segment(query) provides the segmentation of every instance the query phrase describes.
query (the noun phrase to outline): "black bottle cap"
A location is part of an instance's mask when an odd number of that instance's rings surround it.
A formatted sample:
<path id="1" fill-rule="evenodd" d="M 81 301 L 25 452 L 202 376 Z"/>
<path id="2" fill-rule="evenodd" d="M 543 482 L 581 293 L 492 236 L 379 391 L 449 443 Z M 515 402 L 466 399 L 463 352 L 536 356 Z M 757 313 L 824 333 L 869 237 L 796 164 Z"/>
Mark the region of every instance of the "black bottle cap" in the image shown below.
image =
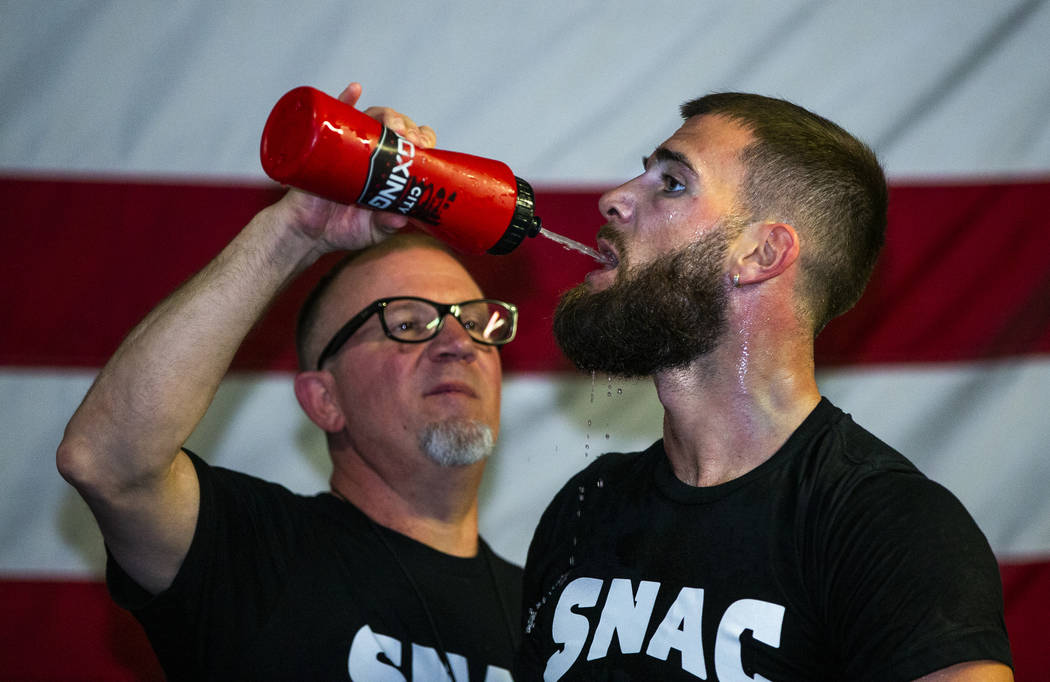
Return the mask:
<path id="1" fill-rule="evenodd" d="M 515 209 L 508 227 L 499 240 L 488 250 L 488 254 L 503 255 L 510 253 L 527 237 L 535 237 L 541 229 L 541 221 L 539 217 L 534 215 L 534 195 L 532 187 L 523 179 L 515 177 L 517 185 L 517 195 Z"/>

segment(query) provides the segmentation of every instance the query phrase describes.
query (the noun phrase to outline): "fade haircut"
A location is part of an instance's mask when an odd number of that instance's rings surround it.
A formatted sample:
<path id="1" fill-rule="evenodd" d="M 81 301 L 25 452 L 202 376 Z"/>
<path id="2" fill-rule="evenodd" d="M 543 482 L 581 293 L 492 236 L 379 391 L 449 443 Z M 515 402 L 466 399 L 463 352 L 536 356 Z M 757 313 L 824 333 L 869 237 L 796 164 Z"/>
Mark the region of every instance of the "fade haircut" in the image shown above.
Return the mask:
<path id="1" fill-rule="evenodd" d="M 418 248 L 430 248 L 447 254 L 459 261 L 455 253 L 442 242 L 424 233 L 414 232 L 399 232 L 379 243 L 362 249 L 349 252 L 327 271 L 319 280 L 304 300 L 299 310 L 296 327 L 295 337 L 298 362 L 301 372 L 315 368 L 317 357 L 307 357 L 311 350 L 311 340 L 326 296 L 335 280 L 352 264 L 366 262 L 392 252 Z M 319 353 L 319 349 L 312 353 Z"/>
<path id="2" fill-rule="evenodd" d="M 681 114 L 684 119 L 705 115 L 721 116 L 745 127 L 755 138 L 739 155 L 745 169 L 739 195 L 742 210 L 750 215 L 748 222 L 771 221 L 791 224 L 800 236 L 800 297 L 798 312 L 812 324 L 814 336 L 832 319 L 848 310 L 858 301 L 867 284 L 885 238 L 888 193 L 884 173 L 873 151 L 833 122 L 785 100 L 746 93 L 714 93 L 682 104 Z"/>

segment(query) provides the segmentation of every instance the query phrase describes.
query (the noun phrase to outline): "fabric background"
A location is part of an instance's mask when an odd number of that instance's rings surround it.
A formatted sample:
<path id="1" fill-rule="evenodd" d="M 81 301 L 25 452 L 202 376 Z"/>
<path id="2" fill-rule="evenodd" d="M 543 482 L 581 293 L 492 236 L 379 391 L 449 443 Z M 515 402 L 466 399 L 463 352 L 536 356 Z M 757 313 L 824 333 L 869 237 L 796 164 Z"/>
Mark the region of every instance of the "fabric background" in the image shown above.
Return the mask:
<path id="1" fill-rule="evenodd" d="M 335 0 L 134 2 L 130 1 L 0 1 L 0 227 L 3 237 L 0 314 L 0 679 L 155 679 L 157 668 L 136 624 L 109 604 L 101 583 L 104 550 L 86 507 L 55 471 L 53 451 L 92 378 L 136 320 L 204 263 L 259 209 L 280 196 L 258 164 L 259 137 L 269 109 L 285 91 L 306 83 L 336 95 L 352 79 L 364 83 L 363 105 L 388 104 L 437 129 L 439 147 L 500 159 L 537 189 L 537 211 L 550 229 L 590 243 L 601 220 L 595 205 L 600 192 L 638 173 L 641 158 L 679 126 L 678 104 L 712 90 L 743 90 L 784 97 L 831 118 L 874 146 L 892 184 L 889 242 L 870 289 L 856 309 L 830 326 L 818 340 L 819 382 L 824 394 L 954 492 L 974 515 L 1000 560 L 1018 680 L 1050 680 L 1050 510 L 1047 406 L 1050 402 L 1050 220 L 1050 71 L 1046 66 L 1050 3 L 1040 0 L 696 2 L 496 2 L 371 3 Z M 643 448 L 660 433 L 661 411 L 650 385 L 575 374 L 550 339 L 549 320 L 556 296 L 593 266 L 585 259 L 538 237 L 508 256 L 467 259 L 489 294 L 520 304 L 521 337 L 506 349 L 502 439 L 482 492 L 482 531 L 499 553 L 521 562 L 538 515 L 558 487 L 602 450 Z M 315 270 L 285 294 L 246 344 L 211 410 L 189 445 L 208 459 L 310 492 L 325 488 L 328 470 L 322 438 L 299 411 L 291 390 L 291 320 Z"/>

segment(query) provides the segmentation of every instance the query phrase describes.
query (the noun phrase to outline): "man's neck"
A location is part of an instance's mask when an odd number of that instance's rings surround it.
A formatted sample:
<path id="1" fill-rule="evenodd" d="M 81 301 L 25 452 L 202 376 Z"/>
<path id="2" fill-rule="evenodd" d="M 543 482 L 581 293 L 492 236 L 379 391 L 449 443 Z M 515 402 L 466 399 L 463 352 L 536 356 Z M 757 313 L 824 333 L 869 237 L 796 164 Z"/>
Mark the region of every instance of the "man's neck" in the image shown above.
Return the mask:
<path id="1" fill-rule="evenodd" d="M 478 502 L 477 498 L 484 462 L 462 467 L 444 467 L 428 462 L 417 468 L 409 475 L 394 476 L 370 466 L 361 458 L 351 455 L 333 453 L 334 467 L 331 482 L 333 492 L 352 503 L 375 522 L 403 534 L 446 554 L 464 557 L 476 556 L 478 548 Z"/>
<path id="2" fill-rule="evenodd" d="M 653 377 L 660 400 L 664 407 L 664 445 L 675 475 L 685 483 L 696 486 L 712 486 L 738 478 L 768 460 L 797 428 L 821 399 L 814 376 L 811 345 L 786 343 L 763 347 L 777 350 L 756 352 L 761 346 L 729 342 L 686 367 L 661 372 Z"/>

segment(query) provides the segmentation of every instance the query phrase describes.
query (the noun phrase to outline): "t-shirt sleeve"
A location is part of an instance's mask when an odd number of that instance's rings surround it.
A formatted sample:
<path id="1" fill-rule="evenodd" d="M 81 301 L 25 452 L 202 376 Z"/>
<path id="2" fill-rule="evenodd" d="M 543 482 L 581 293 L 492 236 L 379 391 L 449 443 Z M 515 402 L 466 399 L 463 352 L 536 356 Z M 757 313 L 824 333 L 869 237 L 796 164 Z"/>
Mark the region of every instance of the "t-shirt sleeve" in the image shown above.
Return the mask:
<path id="1" fill-rule="evenodd" d="M 200 509 L 192 543 L 169 589 L 152 597 L 132 580 L 110 556 L 107 563 L 107 581 L 114 601 L 133 612 L 145 629 L 161 663 L 170 679 L 221 679 L 224 670 L 236 665 L 238 654 L 265 623 L 288 570 L 287 557 L 293 556 L 297 531 L 290 515 L 284 511 L 292 493 L 280 486 L 233 471 L 211 466 L 190 452 L 200 483 Z"/>
<path id="2" fill-rule="evenodd" d="M 842 666 L 849 680 L 910 680 L 959 662 L 988 659 L 1012 665 L 1004 622 L 1002 588 L 997 562 L 986 539 L 962 504 L 946 489 L 915 472 L 885 473 L 867 478 L 855 488 L 829 533 L 821 571 L 826 576 L 824 602 L 835 641 L 831 649 L 843 652 Z"/>

